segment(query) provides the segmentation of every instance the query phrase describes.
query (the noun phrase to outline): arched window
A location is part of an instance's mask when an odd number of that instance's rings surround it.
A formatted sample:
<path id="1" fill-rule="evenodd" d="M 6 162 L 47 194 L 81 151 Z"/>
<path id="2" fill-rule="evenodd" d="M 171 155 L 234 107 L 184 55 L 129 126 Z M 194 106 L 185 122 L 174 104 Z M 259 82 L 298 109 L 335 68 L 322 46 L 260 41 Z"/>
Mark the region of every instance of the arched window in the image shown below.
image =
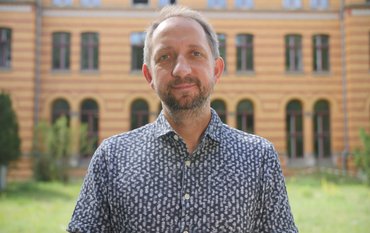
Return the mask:
<path id="1" fill-rule="evenodd" d="M 296 100 L 291 100 L 288 104 L 286 108 L 286 123 L 287 145 L 287 149 L 289 158 L 299 158 L 303 157 L 303 124 L 302 107 L 300 101 Z"/>
<path id="2" fill-rule="evenodd" d="M 80 120 L 81 124 L 86 124 L 88 129 L 88 141 L 92 143 L 93 145 L 93 149 L 95 150 L 96 149 L 98 145 L 99 125 L 99 109 L 98 105 L 95 100 L 91 99 L 87 99 L 82 102 L 81 106 L 80 115 Z"/>
<path id="3" fill-rule="evenodd" d="M 250 133 L 254 133 L 254 117 L 253 104 L 251 101 L 247 100 L 240 101 L 237 107 L 237 116 L 236 114 L 237 120 L 237 128 L 243 131 Z"/>
<path id="4" fill-rule="evenodd" d="M 331 156 L 330 123 L 330 106 L 327 100 L 321 100 L 316 102 L 314 106 L 314 117 L 313 121 L 314 133 L 314 146 L 315 156 L 318 158 L 326 158 Z"/>
<path id="5" fill-rule="evenodd" d="M 57 120 L 59 117 L 64 116 L 67 118 L 67 123 L 69 127 L 70 117 L 70 107 L 67 101 L 63 99 L 57 99 L 53 101 L 52 106 L 52 108 L 51 121 L 53 125 Z"/>
<path id="6" fill-rule="evenodd" d="M 149 109 L 148 105 L 146 101 L 141 99 L 138 99 L 133 102 L 131 106 L 131 129 L 139 128 L 140 127 L 148 123 L 149 121 Z"/>
<path id="7" fill-rule="evenodd" d="M 217 113 L 222 121 L 222 122 L 226 123 L 227 119 L 227 113 L 226 106 L 224 101 L 218 99 L 211 102 L 211 106 Z"/>

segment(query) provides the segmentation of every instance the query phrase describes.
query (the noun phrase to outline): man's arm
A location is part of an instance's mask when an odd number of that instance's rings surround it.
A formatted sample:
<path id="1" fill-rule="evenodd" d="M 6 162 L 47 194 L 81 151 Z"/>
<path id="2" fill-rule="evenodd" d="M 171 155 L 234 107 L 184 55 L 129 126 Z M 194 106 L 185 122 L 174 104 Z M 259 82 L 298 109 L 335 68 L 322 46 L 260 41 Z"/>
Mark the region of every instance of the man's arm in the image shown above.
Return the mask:
<path id="1" fill-rule="evenodd" d="M 84 181 L 71 221 L 68 226 L 67 231 L 72 233 L 97 232 L 101 233 L 106 232 L 111 232 L 110 219 L 110 210 L 108 202 L 108 172 L 104 149 L 104 143 L 103 143 L 96 151 L 90 163 L 87 174 Z"/>
<path id="2" fill-rule="evenodd" d="M 270 145 L 265 155 L 264 159 L 262 181 L 262 194 L 260 206 L 261 206 L 260 219 L 257 220 L 258 224 L 258 228 L 256 232 L 281 233 L 296 233 L 298 230 L 294 222 L 289 203 L 284 179 L 278 157 L 276 152 L 272 145 Z"/>

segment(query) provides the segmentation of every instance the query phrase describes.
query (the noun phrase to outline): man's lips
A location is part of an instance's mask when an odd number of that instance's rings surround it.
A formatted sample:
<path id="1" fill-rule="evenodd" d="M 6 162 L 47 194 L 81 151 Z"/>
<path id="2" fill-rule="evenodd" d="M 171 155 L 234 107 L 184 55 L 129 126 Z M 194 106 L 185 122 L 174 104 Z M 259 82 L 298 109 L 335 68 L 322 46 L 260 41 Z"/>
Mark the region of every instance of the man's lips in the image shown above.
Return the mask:
<path id="1" fill-rule="evenodd" d="M 188 89 L 196 86 L 196 84 L 194 83 L 182 83 L 184 84 L 180 84 L 174 85 L 171 87 L 174 89 Z"/>

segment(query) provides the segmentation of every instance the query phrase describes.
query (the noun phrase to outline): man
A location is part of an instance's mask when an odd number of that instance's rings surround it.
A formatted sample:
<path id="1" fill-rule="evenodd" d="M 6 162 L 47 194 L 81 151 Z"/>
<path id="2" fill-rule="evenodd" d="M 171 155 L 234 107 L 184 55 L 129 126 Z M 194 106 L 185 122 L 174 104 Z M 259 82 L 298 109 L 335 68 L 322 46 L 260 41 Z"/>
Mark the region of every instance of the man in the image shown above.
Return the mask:
<path id="1" fill-rule="evenodd" d="M 144 233 L 148 232 L 165 233 L 218 233 L 257 232 L 297 232 L 289 205 L 284 181 L 276 152 L 271 144 L 265 139 L 236 130 L 222 123 L 216 113 L 210 106 L 210 96 L 224 69 L 224 64 L 219 55 L 216 35 L 211 27 L 198 12 L 179 6 L 171 6 L 163 9 L 159 17 L 148 29 L 145 43 L 143 73 L 149 84 L 161 99 L 163 110 L 155 122 L 129 132 L 111 137 L 103 142 L 94 154 L 68 230 L 72 232 L 111 232 Z"/>

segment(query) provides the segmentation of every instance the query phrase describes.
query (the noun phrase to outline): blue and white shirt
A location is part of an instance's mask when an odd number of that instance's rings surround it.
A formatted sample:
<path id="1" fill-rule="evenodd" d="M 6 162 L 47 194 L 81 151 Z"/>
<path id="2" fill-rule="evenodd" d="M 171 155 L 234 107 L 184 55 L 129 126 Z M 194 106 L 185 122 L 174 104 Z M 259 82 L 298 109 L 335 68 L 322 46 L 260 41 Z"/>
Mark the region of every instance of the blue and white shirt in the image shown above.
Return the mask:
<path id="1" fill-rule="evenodd" d="M 104 141 L 94 154 L 70 223 L 67 230 L 71 232 L 82 232 L 149 233 L 267 233 L 298 232 L 293 219 L 288 201 L 286 189 L 277 154 L 271 143 L 264 139 L 232 128 L 222 123 L 216 112 L 212 110 L 211 120 L 197 148 L 192 154 L 188 153 L 186 145 L 180 136 L 176 134 L 162 113 L 155 122 L 129 132 L 114 136 Z"/>

